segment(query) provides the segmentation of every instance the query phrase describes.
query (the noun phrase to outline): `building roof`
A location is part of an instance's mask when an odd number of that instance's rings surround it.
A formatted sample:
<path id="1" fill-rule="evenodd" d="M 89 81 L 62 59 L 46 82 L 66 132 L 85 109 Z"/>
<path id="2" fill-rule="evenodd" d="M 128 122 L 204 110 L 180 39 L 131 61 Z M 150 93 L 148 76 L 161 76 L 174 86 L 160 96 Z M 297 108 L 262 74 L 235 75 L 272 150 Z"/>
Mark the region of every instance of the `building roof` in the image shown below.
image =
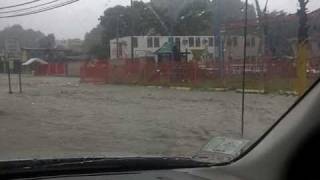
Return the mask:
<path id="1" fill-rule="evenodd" d="M 173 53 L 173 49 L 174 45 L 172 42 L 165 42 L 163 46 L 159 49 L 156 51 L 155 50 L 155 54 L 171 54 Z"/>
<path id="2" fill-rule="evenodd" d="M 52 48 L 21 48 L 22 50 L 31 51 L 70 51 L 65 49 Z"/>
<path id="3" fill-rule="evenodd" d="M 47 62 L 39 58 L 34 58 L 30 59 L 23 63 L 22 65 L 25 66 L 35 63 L 45 64 L 49 64 Z"/>

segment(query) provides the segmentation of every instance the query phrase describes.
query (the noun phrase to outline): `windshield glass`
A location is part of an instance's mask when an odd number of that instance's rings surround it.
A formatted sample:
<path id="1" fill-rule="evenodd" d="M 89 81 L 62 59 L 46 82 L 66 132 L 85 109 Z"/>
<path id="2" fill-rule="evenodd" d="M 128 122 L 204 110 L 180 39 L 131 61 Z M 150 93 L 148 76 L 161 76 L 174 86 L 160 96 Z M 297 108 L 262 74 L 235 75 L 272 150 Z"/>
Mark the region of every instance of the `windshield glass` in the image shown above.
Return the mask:
<path id="1" fill-rule="evenodd" d="M 0 160 L 84 157 L 144 157 L 148 156 L 193 157 L 198 160 L 218 163 L 234 159 L 259 138 L 305 91 L 320 75 L 320 1 L 316 0 L 198 0 L 95 0 L 14 0 L 1 0 L 0 7 Z"/>

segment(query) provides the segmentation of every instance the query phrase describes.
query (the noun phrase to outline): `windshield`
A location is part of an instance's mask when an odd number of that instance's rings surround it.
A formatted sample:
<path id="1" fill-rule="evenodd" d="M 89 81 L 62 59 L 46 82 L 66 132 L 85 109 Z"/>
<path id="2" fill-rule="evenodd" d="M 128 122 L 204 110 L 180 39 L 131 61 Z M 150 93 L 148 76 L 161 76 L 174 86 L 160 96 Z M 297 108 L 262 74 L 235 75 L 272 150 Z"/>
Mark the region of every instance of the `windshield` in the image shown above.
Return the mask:
<path id="1" fill-rule="evenodd" d="M 87 157 L 151 157 L 155 156 L 174 157 L 192 157 L 201 161 L 208 161 L 218 163 L 233 160 L 273 125 L 320 75 L 320 1 L 316 0 L 217 0 L 145 0 L 141 1 L 129 0 L 15 0 L 1 0 L 0 8 L 0 160 Z"/>

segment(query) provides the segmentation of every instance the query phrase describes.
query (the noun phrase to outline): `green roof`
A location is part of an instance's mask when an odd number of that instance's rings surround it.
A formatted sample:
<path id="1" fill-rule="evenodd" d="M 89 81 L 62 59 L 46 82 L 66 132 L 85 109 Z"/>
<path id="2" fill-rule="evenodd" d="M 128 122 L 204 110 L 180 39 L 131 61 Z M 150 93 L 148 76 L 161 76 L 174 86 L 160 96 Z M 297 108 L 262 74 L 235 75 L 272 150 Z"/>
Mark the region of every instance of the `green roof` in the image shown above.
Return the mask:
<path id="1" fill-rule="evenodd" d="M 169 42 L 165 42 L 163 46 L 156 51 L 155 50 L 155 54 L 172 54 L 173 52 L 173 50 L 174 44 Z"/>

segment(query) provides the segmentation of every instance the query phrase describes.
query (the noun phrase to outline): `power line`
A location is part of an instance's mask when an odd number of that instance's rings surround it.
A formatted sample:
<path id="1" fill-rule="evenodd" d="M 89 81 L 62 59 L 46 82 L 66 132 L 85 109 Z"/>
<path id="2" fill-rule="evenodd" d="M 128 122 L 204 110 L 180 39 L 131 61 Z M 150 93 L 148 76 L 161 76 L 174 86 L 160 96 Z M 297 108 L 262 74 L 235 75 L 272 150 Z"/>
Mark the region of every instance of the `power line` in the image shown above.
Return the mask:
<path id="1" fill-rule="evenodd" d="M 30 6 L 32 7 L 18 9 L 14 10 L 6 11 L 0 11 L 0 14 L 4 14 L 18 12 L 27 10 L 36 8 L 44 6 L 60 1 L 61 0 L 55 0 L 45 3 L 40 4 L 35 6 Z"/>
<path id="2" fill-rule="evenodd" d="M 9 18 L 18 17 L 25 16 L 29 15 L 36 14 L 43 12 L 44 12 L 55 9 L 72 4 L 80 0 L 71 0 L 63 3 L 62 3 L 52 6 L 45 8 L 24 13 L 12 15 L 4 16 L 0 16 L 0 19 L 5 18 Z"/>
<path id="3" fill-rule="evenodd" d="M 42 0 L 31 0 L 33 1 L 29 1 L 24 3 L 13 5 L 8 6 L 0 7 L 0 9 L 5 9 L 17 7 L 26 5 L 41 1 Z"/>

